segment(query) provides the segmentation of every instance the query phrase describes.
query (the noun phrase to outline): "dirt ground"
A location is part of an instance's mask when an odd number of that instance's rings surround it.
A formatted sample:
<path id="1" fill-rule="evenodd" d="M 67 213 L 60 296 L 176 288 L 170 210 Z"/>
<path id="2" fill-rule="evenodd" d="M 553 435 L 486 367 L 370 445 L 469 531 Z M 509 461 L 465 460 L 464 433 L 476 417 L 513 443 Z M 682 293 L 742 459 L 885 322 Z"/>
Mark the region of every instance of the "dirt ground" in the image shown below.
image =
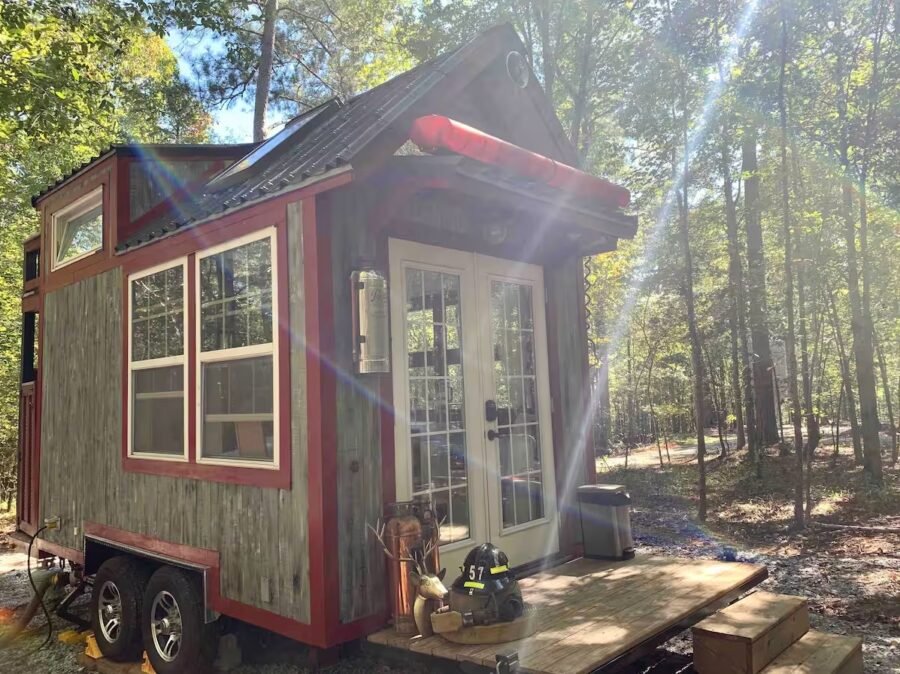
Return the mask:
<path id="1" fill-rule="evenodd" d="M 736 453 L 723 460 L 716 459 L 718 443 L 708 453 L 708 522 L 696 522 L 697 488 L 696 447 L 682 442 L 671 462 L 660 469 L 656 445 L 632 450 L 627 471 L 620 456 L 597 463 L 601 482 L 627 484 L 634 504 L 632 519 L 636 542 L 640 550 L 683 557 L 704 558 L 729 556 L 766 565 L 771 575 L 761 588 L 808 597 L 813 627 L 826 631 L 863 637 L 866 671 L 900 673 L 900 535 L 819 528 L 816 522 L 900 529 L 900 466 L 885 468 L 885 488 L 877 490 L 866 487 L 861 469 L 853 465 L 852 449 L 842 445 L 835 456 L 832 447 L 819 449 L 813 465 L 811 524 L 800 532 L 793 527 L 793 482 L 795 457 L 779 457 L 774 450 L 763 459 L 763 477 L 759 480 L 743 453 Z M 675 641 L 669 647 L 687 649 L 690 643 Z"/>
<path id="2" fill-rule="evenodd" d="M 685 442 L 669 447 L 673 463 L 659 467 L 656 445 L 631 451 L 627 471 L 621 456 L 598 461 L 601 482 L 628 484 L 633 501 L 633 528 L 638 551 L 691 558 L 714 558 L 729 556 L 766 565 L 771 575 L 762 588 L 808 597 L 813 627 L 830 632 L 862 636 L 867 672 L 900 674 L 900 535 L 825 530 L 811 525 L 801 532 L 792 529 L 792 458 L 767 455 L 760 481 L 738 452 L 724 460 L 710 459 L 708 480 L 709 520 L 701 524 L 694 519 L 697 504 L 695 448 Z M 867 489 L 847 447 L 834 458 L 830 449 L 820 451 L 814 463 L 812 521 L 900 528 L 900 469 L 888 468 L 885 473 L 887 486 L 882 490 Z M 82 671 L 75 658 L 80 648 L 59 643 L 55 635 L 45 646 L 46 622 L 40 615 L 33 620 L 27 633 L 6 648 L 0 648 L 0 672 L 71 674 Z M 243 653 L 255 652 L 253 660 L 227 669 L 236 674 L 283 674 L 304 672 L 304 649 L 270 635 L 251 631 L 243 633 L 239 643 L 253 642 Z M 4 546 L 0 536 L 0 634 L 31 597 L 23 553 Z M 349 653 L 329 672 L 423 673 L 435 670 L 411 663 L 383 662 L 367 654 Z M 670 654 L 690 653 L 690 635 L 686 632 L 665 645 Z M 11 516 L 0 512 L 0 532 L 12 524 Z M 54 616 L 55 632 L 70 627 Z M 662 668 L 633 670 L 659 672 L 677 670 Z"/>

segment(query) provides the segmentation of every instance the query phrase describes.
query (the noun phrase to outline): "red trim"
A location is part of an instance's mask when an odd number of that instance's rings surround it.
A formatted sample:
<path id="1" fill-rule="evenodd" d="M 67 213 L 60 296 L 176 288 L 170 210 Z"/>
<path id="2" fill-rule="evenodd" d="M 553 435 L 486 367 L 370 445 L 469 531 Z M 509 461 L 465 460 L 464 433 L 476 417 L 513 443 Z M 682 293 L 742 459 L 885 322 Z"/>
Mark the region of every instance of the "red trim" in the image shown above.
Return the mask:
<path id="1" fill-rule="evenodd" d="M 78 550 L 57 544 L 39 537 L 34 543 L 33 550 L 38 554 L 33 556 L 40 558 L 51 556 L 59 557 L 80 565 L 84 565 L 84 553 Z M 31 538 L 36 530 L 32 527 L 23 524 L 18 531 L 10 534 L 9 537 L 13 544 L 22 548 L 22 553 L 27 554 L 28 548 Z"/>
<path id="2" fill-rule="evenodd" d="M 329 627 L 338 622 L 339 594 L 338 565 L 328 562 L 337 556 L 336 497 L 335 386 L 328 364 L 328 351 L 333 348 L 330 242 L 323 228 L 318 227 L 315 197 L 303 201 L 304 288 L 306 292 L 305 317 L 307 368 L 308 498 L 311 616 L 323 616 L 317 637 L 327 643 Z"/>
<path id="3" fill-rule="evenodd" d="M 506 141 L 444 116 L 431 114 L 417 118 L 410 129 L 409 138 L 424 151 L 443 149 L 486 163 L 504 167 L 528 178 L 539 180 L 552 187 L 574 192 L 586 197 L 598 198 L 616 207 L 627 207 L 630 202 L 630 192 L 622 187 Z"/>
<path id="4" fill-rule="evenodd" d="M 275 372 L 279 389 L 279 467 L 275 469 L 246 466 L 223 466 L 197 463 L 196 430 L 198 421 L 196 413 L 196 311 L 196 269 L 194 252 L 188 255 L 187 283 L 188 310 L 187 314 L 188 346 L 187 360 L 188 438 L 188 461 L 168 461 L 131 457 L 127 453 L 129 428 L 127 410 L 131 402 L 129 398 L 128 366 L 130 355 L 128 351 L 128 333 L 130 327 L 125 320 L 123 325 L 122 398 L 123 404 L 121 453 L 123 471 L 213 481 L 271 488 L 291 489 L 290 395 L 290 344 L 288 294 L 288 261 L 285 213 L 270 211 L 253 219 L 236 223 L 231 227 L 216 230 L 214 238 L 218 244 L 242 235 L 275 226 L 277 275 L 275 282 L 278 310 L 276 318 L 279 342 Z M 127 272 L 123 277 L 123 318 L 128 316 L 129 278 Z M 207 248 L 217 244 L 205 241 Z"/>
<path id="5" fill-rule="evenodd" d="M 317 639 L 316 623 L 304 623 L 221 595 L 221 582 L 220 553 L 214 550 L 194 547 L 170 542 L 128 531 L 92 522 L 85 522 L 84 527 L 85 535 L 97 537 L 146 552 L 150 555 L 162 556 L 197 566 L 207 567 L 207 603 L 211 609 L 299 641 L 324 648 L 331 645 Z"/>
<path id="6" fill-rule="evenodd" d="M 287 204 L 347 184 L 354 179 L 350 170 L 341 173 L 261 202 L 250 205 L 154 242 L 123 253 L 99 256 L 94 255 L 46 275 L 43 282 L 44 292 L 49 292 L 116 267 L 122 266 L 127 273 L 159 264 L 211 246 L 263 226 L 272 224 L 271 220 L 260 225 L 240 224 L 258 220 L 275 211 L 283 212 Z M 79 181 L 80 191 L 64 192 L 59 193 L 70 195 L 66 201 L 57 202 L 58 194 L 50 201 L 57 208 L 78 195 L 90 190 L 83 187 L 86 183 Z M 44 231 L 49 227 L 49 208 L 44 206 Z M 42 261 L 51 259 L 44 249 L 49 245 L 45 242 L 42 249 Z M 96 187 L 100 182 L 95 175 L 90 188 Z M 42 264 L 42 269 L 49 269 L 49 264 Z M 166 245 L 157 245 L 164 240 Z"/>

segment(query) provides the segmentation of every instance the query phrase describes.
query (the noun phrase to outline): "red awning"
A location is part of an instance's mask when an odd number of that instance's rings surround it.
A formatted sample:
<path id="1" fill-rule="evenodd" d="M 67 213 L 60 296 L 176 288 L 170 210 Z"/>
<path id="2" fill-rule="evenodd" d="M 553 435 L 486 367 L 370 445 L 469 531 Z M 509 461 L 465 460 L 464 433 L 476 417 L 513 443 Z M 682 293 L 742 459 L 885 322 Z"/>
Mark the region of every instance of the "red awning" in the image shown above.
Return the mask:
<path id="1" fill-rule="evenodd" d="M 614 207 L 627 207 L 630 202 L 630 192 L 625 188 L 572 167 L 485 133 L 467 125 L 444 116 L 430 115 L 417 118 L 412 125 L 409 137 L 423 151 L 432 152 L 438 149 L 443 149 L 475 160 L 505 168 L 527 178 L 540 181 L 550 186 L 600 200 Z"/>

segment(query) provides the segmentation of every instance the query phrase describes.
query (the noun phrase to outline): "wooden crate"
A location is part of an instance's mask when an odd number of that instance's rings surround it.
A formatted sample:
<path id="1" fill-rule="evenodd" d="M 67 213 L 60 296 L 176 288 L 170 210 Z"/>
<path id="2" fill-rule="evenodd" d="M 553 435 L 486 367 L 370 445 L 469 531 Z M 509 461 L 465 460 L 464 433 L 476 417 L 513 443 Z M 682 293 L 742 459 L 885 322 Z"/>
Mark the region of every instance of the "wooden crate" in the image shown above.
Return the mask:
<path id="1" fill-rule="evenodd" d="M 854 637 L 830 634 L 810 630 L 805 635 L 776 658 L 769 666 L 764 669 L 762 674 L 862 674 L 863 670 L 862 639 Z"/>
<path id="2" fill-rule="evenodd" d="M 780 654 L 809 630 L 807 603 L 805 598 L 764 592 L 756 592 L 700 622 L 693 629 L 694 657 L 694 667 L 699 674 L 756 674 L 762 670 Z"/>

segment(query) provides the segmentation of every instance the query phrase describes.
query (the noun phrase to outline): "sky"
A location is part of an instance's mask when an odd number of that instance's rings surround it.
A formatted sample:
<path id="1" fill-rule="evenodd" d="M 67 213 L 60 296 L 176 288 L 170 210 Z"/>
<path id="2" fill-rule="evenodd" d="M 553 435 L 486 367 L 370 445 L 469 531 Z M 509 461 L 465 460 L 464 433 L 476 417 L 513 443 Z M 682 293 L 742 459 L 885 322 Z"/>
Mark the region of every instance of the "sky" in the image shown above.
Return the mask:
<path id="1" fill-rule="evenodd" d="M 222 143 L 252 142 L 253 100 L 240 100 L 227 107 L 220 107 L 210 110 L 213 118 L 212 131 L 212 141 Z M 177 57 L 180 73 L 189 83 L 196 84 L 197 79 L 190 64 L 209 51 L 216 49 L 215 42 L 209 37 L 200 37 L 192 33 L 188 33 L 178 30 L 170 30 L 164 38 Z M 278 130 L 285 120 L 279 118 L 270 111 L 268 122 L 270 129 L 269 136 Z"/>

